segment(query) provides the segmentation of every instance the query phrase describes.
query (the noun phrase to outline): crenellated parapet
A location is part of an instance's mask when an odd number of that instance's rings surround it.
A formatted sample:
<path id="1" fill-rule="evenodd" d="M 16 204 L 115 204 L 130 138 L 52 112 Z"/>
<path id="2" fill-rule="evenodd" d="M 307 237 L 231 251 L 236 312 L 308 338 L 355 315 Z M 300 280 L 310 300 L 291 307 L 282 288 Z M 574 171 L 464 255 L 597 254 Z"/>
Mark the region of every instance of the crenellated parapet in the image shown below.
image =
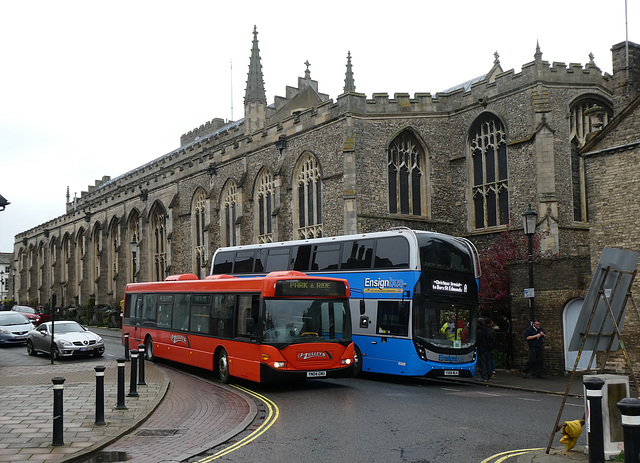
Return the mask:
<path id="1" fill-rule="evenodd" d="M 219 130 L 227 124 L 222 118 L 215 118 L 209 121 L 190 131 L 180 137 L 180 145 L 184 146 L 200 138 L 203 138 L 213 134 Z"/>

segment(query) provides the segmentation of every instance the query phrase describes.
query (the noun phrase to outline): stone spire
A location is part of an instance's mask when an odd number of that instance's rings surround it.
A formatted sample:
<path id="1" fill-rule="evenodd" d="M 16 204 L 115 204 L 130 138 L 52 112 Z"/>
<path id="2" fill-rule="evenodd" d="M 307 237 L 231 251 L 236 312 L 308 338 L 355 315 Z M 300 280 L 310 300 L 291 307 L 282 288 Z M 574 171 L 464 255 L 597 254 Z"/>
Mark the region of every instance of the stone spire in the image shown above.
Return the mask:
<path id="1" fill-rule="evenodd" d="M 254 24 L 253 36 L 254 35 L 245 95 L 244 105 L 245 123 L 245 132 L 247 135 L 263 129 L 266 125 L 266 108 L 267 104 L 264 85 L 261 62 L 259 52 L 257 36 L 257 29 Z"/>
<path id="2" fill-rule="evenodd" d="M 355 93 L 355 84 L 353 76 L 352 68 L 350 50 L 348 53 L 347 60 L 345 80 L 344 93 Z"/>
<path id="3" fill-rule="evenodd" d="M 248 74 L 247 84 L 245 94 L 245 104 L 252 102 L 258 102 L 266 105 L 266 97 L 263 78 L 261 62 L 259 51 L 257 35 L 257 28 L 254 24 L 253 36 L 254 35 Z"/>

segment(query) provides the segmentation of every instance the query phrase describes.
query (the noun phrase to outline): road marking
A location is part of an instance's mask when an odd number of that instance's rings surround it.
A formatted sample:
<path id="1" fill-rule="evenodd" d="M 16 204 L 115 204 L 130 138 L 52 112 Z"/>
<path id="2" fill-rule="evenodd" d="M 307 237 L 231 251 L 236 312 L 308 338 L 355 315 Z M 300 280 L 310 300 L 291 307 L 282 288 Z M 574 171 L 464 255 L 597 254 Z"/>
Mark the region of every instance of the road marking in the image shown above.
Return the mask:
<path id="1" fill-rule="evenodd" d="M 488 463 L 495 459 L 494 463 L 501 463 L 510 458 L 515 456 L 519 456 L 533 451 L 543 450 L 543 448 L 529 448 L 531 449 L 526 449 L 512 450 L 499 453 L 491 456 L 482 461 L 481 463 Z"/>
<path id="2" fill-rule="evenodd" d="M 254 430 L 251 434 L 230 446 L 204 459 L 198 461 L 197 463 L 206 463 L 212 461 L 228 454 L 246 445 L 267 431 L 275 422 L 279 416 L 279 410 L 276 404 L 272 401 L 264 396 L 242 386 L 234 385 L 230 385 L 264 402 L 268 409 L 268 414 L 262 425 Z"/>
<path id="3" fill-rule="evenodd" d="M 541 400 L 539 399 L 535 399 L 520 397 L 518 397 L 518 399 L 526 401 L 537 402 L 541 402 Z"/>

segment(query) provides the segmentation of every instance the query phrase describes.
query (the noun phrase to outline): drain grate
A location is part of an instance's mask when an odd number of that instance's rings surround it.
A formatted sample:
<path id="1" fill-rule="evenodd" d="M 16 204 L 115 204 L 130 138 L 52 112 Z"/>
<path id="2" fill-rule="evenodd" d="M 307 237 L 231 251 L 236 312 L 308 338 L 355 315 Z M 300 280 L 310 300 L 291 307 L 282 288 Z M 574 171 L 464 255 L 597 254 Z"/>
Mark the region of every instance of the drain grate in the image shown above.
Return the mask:
<path id="1" fill-rule="evenodd" d="M 148 429 L 142 429 L 135 435 L 143 437 L 165 437 L 179 434 L 181 430 L 177 429 L 152 429 L 146 428 Z"/>

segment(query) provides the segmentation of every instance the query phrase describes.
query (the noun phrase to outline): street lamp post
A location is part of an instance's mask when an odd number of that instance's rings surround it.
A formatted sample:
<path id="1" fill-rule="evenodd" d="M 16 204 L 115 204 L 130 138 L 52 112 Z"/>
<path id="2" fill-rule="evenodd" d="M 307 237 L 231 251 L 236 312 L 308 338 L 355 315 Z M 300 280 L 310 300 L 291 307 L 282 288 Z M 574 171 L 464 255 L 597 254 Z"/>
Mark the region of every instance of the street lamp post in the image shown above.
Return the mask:
<path id="1" fill-rule="evenodd" d="M 525 291 L 525 295 L 529 300 L 530 320 L 532 324 L 535 320 L 535 300 L 533 270 L 533 235 L 535 234 L 538 214 L 532 209 L 530 203 L 528 209 L 523 214 L 523 223 L 524 233 L 528 238 L 528 253 L 529 275 L 529 287 Z"/>
<path id="2" fill-rule="evenodd" d="M 14 304 L 17 302 L 15 296 L 15 281 L 16 271 L 17 271 L 15 267 L 12 267 L 11 272 L 12 270 L 12 279 L 13 277 L 12 286 L 12 300 Z"/>
<path id="3" fill-rule="evenodd" d="M 130 243 L 131 250 L 132 256 L 132 273 L 133 281 L 135 284 L 136 280 L 136 257 L 138 246 L 135 235 L 134 235 L 132 240 Z"/>

